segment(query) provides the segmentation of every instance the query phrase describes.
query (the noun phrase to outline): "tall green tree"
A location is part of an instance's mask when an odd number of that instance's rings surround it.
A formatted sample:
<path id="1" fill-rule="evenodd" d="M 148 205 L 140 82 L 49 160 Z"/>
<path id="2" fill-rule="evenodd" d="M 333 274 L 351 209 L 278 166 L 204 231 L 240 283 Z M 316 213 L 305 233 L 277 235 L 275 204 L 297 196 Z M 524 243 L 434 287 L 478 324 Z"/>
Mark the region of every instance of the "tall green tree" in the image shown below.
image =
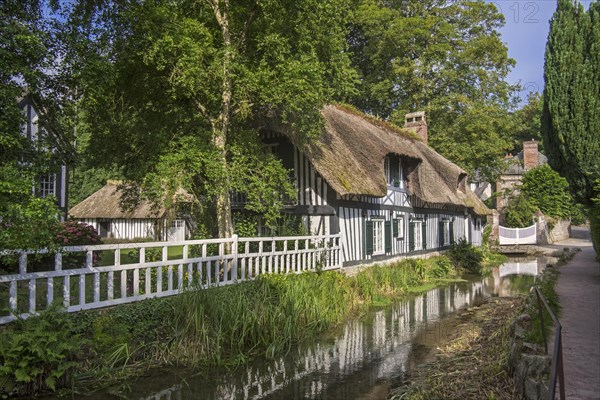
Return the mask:
<path id="1" fill-rule="evenodd" d="M 599 4 L 593 1 L 587 13 L 582 5 L 571 0 L 559 0 L 554 14 L 551 20 L 545 55 L 544 76 L 545 81 L 542 126 L 544 142 L 550 165 L 568 180 L 573 191 L 579 200 L 588 202 L 592 195 L 593 182 L 600 174 L 600 90 L 599 56 L 600 44 L 600 31 Z"/>
<path id="2" fill-rule="evenodd" d="M 278 188 L 288 188 L 287 173 L 273 157 L 259 147 L 257 129 L 268 121 L 287 128 L 296 141 L 316 136 L 322 127 L 320 110 L 325 102 L 343 98 L 353 91 L 355 74 L 350 66 L 345 38 L 349 6 L 345 0 L 309 1 L 297 2 L 292 0 L 246 1 L 213 0 L 135 1 L 116 0 L 95 2 L 79 1 L 71 8 L 64 38 L 68 48 L 66 61 L 80 78 L 77 84 L 82 92 L 81 104 L 90 132 L 89 154 L 97 163 L 121 165 L 127 177 L 141 184 L 159 199 L 181 187 L 194 194 L 199 201 L 214 205 L 219 237 L 232 234 L 230 195 L 232 190 L 255 191 L 250 206 L 259 212 L 281 205 L 282 197 L 272 197 Z"/>
<path id="3" fill-rule="evenodd" d="M 506 82 L 506 76 L 515 61 L 508 57 L 506 45 L 502 42 L 498 29 L 504 24 L 504 17 L 493 4 L 480 1 L 396 0 L 382 2 L 374 0 L 356 0 L 356 7 L 349 41 L 353 55 L 353 61 L 361 76 L 359 95 L 352 102 L 363 110 L 392 120 L 402 126 L 406 112 L 425 110 L 428 115 L 430 144 L 438 151 L 468 170 L 491 166 L 507 150 L 512 149 L 511 128 L 508 113 L 510 109 L 513 87 Z"/>
<path id="4" fill-rule="evenodd" d="M 539 144 L 539 150 L 544 153 L 544 147 L 542 139 L 541 126 L 541 120 L 543 104 L 541 93 L 536 92 L 531 92 L 528 96 L 527 103 L 512 113 L 512 117 L 514 118 L 515 130 L 513 135 L 514 143 L 512 153 L 515 154 L 522 150 L 522 145 L 523 141 L 536 140 Z"/>
<path id="5" fill-rule="evenodd" d="M 7 0 L 0 3 L 0 249 L 20 249 L 46 247 L 52 244 L 55 230 L 58 225 L 58 210 L 52 198 L 36 198 L 32 193 L 32 184 L 51 166 L 52 158 L 45 143 L 33 142 L 22 134 L 22 127 L 26 120 L 18 101 L 27 96 L 37 98 L 45 77 L 44 71 L 49 65 L 48 58 L 50 43 L 49 29 L 42 15 L 42 3 L 37 0 Z M 43 115 L 38 124 L 43 125 Z"/>

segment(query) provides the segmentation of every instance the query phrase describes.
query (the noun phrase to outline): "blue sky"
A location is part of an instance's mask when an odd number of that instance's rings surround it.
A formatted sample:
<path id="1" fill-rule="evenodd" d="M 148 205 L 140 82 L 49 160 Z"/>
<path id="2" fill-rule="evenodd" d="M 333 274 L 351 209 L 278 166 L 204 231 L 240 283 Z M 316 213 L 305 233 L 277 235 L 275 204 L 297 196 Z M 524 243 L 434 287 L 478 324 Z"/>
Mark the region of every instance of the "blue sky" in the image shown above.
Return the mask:
<path id="1" fill-rule="evenodd" d="M 519 96 L 525 100 L 530 91 L 543 91 L 543 70 L 545 46 L 549 29 L 549 22 L 556 8 L 556 0 L 540 0 L 536 1 L 526 0 L 496 0 L 492 1 L 486 0 L 495 4 L 505 16 L 505 26 L 501 29 L 502 39 L 507 45 L 509 56 L 518 62 L 507 78 L 510 83 L 520 83 L 523 89 Z M 581 1 L 585 8 L 588 8 L 590 1 Z"/>

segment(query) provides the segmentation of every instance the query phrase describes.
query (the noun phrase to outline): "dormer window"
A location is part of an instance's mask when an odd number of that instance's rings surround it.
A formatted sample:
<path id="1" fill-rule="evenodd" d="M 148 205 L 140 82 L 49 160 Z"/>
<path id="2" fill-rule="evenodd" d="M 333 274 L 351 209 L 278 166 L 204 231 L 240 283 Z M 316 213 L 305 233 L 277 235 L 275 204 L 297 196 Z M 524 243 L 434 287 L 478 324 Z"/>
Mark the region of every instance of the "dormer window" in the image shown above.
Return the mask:
<path id="1" fill-rule="evenodd" d="M 387 185 L 398 188 L 404 188 L 404 177 L 403 173 L 400 159 L 398 156 L 390 154 L 384 158 L 384 168 L 386 180 Z"/>

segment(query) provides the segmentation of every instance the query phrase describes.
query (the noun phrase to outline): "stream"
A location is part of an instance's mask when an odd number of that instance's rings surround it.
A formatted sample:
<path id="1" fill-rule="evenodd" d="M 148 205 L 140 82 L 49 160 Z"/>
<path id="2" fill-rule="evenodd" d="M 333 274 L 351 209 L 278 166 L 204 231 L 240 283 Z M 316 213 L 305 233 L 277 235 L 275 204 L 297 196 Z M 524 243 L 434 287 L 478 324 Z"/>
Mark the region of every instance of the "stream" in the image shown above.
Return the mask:
<path id="1" fill-rule="evenodd" d="M 485 298 L 513 296 L 527 292 L 544 266 L 553 261 L 543 257 L 525 259 L 514 258 L 496 269 L 487 277 L 470 277 L 467 282 L 454 283 L 406 298 L 389 306 L 374 308 L 359 318 L 348 321 L 334 333 L 311 344 L 298 347 L 275 359 L 260 359 L 232 370 L 216 368 L 196 376 L 185 370 L 162 370 L 153 376 L 141 378 L 129 385 L 130 392 L 117 394 L 109 390 L 86 397 L 91 400 L 117 398 L 160 400 L 213 399 L 385 399 L 391 387 L 397 386 L 414 367 L 430 360 L 438 343 L 456 332 L 456 319 L 447 318 L 462 308 L 477 305 Z"/>

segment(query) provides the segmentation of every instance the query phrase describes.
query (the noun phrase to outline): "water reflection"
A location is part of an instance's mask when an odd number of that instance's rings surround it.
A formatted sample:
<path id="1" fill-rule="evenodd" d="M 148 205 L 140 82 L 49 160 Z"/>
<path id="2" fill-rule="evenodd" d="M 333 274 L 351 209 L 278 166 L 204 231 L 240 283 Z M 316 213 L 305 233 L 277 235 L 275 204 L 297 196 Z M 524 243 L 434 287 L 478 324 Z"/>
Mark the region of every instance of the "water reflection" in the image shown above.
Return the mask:
<path id="1" fill-rule="evenodd" d="M 205 399 L 293 399 L 386 398 L 388 384 L 401 378 L 415 366 L 423 362 L 441 338 L 455 331 L 456 327 L 449 324 L 443 317 L 490 296 L 511 296 L 528 290 L 545 261 L 525 260 L 514 260 L 494 270 L 488 277 L 465 283 L 452 284 L 446 287 L 433 289 L 386 308 L 374 310 L 362 319 L 348 321 L 335 337 L 308 346 L 304 346 L 274 360 L 260 360 L 234 371 L 216 370 L 209 376 L 179 377 L 174 374 L 152 378 L 152 386 L 159 384 L 163 389 L 144 395 L 150 388 L 147 382 L 140 381 L 134 385 L 131 398 L 160 400 Z"/>

